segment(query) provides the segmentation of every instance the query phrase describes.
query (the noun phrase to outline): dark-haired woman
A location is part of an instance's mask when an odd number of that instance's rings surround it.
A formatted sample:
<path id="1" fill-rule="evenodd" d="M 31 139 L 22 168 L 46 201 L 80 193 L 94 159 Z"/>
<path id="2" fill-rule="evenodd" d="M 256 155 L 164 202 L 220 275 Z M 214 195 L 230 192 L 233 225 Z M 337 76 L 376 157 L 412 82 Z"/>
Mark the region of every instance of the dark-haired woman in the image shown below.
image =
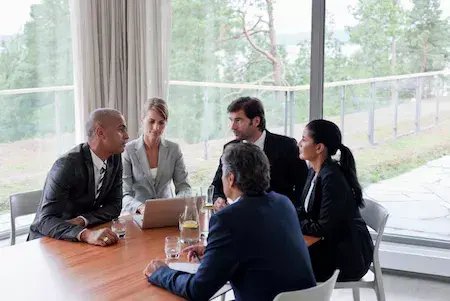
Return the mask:
<path id="1" fill-rule="evenodd" d="M 322 239 L 309 247 L 310 255 L 315 276 L 318 282 L 325 281 L 332 276 L 335 269 L 340 269 L 339 281 L 355 281 L 361 279 L 368 270 L 373 258 L 373 243 L 365 223 L 361 217 L 359 209 L 363 206 L 362 190 L 357 178 L 354 158 L 350 150 L 342 144 L 342 135 L 336 124 L 325 120 L 314 120 L 307 125 L 299 145 L 301 159 L 309 161 L 311 167 L 301 200 L 301 206 L 297 209 L 303 234 L 320 238 Z M 331 159 L 339 150 L 340 156 L 338 161 Z"/>

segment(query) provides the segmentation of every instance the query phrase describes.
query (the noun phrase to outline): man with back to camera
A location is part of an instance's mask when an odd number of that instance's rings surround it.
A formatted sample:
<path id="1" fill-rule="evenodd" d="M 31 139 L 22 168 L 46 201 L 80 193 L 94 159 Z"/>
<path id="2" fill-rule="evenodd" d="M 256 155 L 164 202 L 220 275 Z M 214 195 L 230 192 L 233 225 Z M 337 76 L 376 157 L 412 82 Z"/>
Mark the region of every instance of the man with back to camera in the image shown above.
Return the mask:
<path id="1" fill-rule="evenodd" d="M 231 123 L 231 127 L 236 139 L 226 144 L 225 146 L 245 140 L 256 144 L 268 157 L 270 164 L 270 185 L 269 189 L 281 194 L 285 195 L 296 205 L 299 203 L 306 180 L 308 171 L 305 161 L 299 159 L 299 150 L 295 139 L 285 136 L 274 134 L 266 130 L 265 114 L 262 102 L 258 99 L 253 97 L 240 97 L 232 102 L 227 109 Z M 222 170 L 220 162 L 212 184 L 215 188 L 214 193 L 214 204 L 215 210 L 220 210 L 229 204 L 224 194 L 221 182 Z"/>
<path id="2" fill-rule="evenodd" d="M 206 249 L 203 245 L 190 246 L 182 251 L 188 254 L 188 259 L 195 257 L 194 252 L 202 258 L 197 272 L 193 274 L 172 270 L 164 262 L 157 260 L 151 261 L 144 270 L 144 274 L 151 283 L 189 300 L 201 301 L 209 299 L 229 280 L 237 301 L 244 300 L 272 301 L 276 295 L 282 292 L 305 289 L 316 285 L 307 247 L 301 231 L 296 211 L 291 201 L 285 196 L 272 191 L 267 193 L 270 179 L 270 166 L 266 155 L 253 143 L 236 143 L 227 145 L 221 158 L 222 174 L 222 185 L 225 196 L 234 201 L 232 204 L 222 209 L 211 217 Z"/>
<path id="3" fill-rule="evenodd" d="M 108 228 L 104 228 L 97 230 L 90 230 L 85 227 L 108 222 L 119 216 L 122 206 L 122 166 L 121 155 L 128 137 L 125 119 L 119 111 L 113 109 L 101 108 L 94 111 L 89 115 L 86 127 L 88 142 L 76 146 L 58 159 L 53 165 L 47 176 L 43 191 L 43 195 L 38 207 L 35 219 L 30 228 L 29 240 L 35 239 L 45 236 L 63 240 L 80 241 L 95 245 L 106 246 L 118 242 L 118 236 Z"/>

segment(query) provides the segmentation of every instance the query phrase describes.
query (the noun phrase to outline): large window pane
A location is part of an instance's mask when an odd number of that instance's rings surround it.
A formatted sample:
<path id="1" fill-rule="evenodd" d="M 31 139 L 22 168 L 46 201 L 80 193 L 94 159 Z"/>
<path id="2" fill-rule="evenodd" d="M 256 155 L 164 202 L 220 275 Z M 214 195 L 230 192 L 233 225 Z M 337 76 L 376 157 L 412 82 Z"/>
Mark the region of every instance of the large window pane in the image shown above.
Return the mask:
<path id="1" fill-rule="evenodd" d="M 8 197 L 11 193 L 23 192 L 36 189 L 42 189 L 46 173 L 57 156 L 74 145 L 74 113 L 72 68 L 71 36 L 68 1 L 54 0 L 12 1 L 0 1 L 0 203 L 0 232 L 9 228 Z"/>
<path id="2" fill-rule="evenodd" d="M 307 87 L 300 87 L 297 91 L 289 93 L 286 87 L 273 92 L 272 86 L 296 86 L 309 84 L 311 8 L 311 1 L 280 0 L 276 1 L 262 1 L 258 0 L 240 1 L 219 0 L 213 1 L 173 0 L 172 43 L 170 67 L 170 79 L 178 82 L 170 84 L 168 101 L 171 114 L 167 130 L 167 137 L 180 143 L 190 174 L 193 187 L 206 186 L 212 181 L 224 144 L 232 138 L 226 110 L 229 103 L 240 96 L 256 96 L 264 102 L 268 130 L 297 137 L 301 133 L 297 125 L 307 121 L 309 92 Z M 237 87 L 231 84 L 245 84 Z"/>
<path id="3" fill-rule="evenodd" d="M 383 204 L 391 213 L 386 232 L 392 234 L 450 240 L 450 220 L 448 215 L 450 188 L 450 153 L 450 99 L 448 93 L 449 77 L 447 73 L 450 45 L 450 7 L 447 1 L 419 0 L 406 1 L 378 0 L 347 0 L 338 2 L 327 1 L 325 65 L 324 116 L 336 122 L 344 133 L 344 143 L 351 147 L 355 155 L 360 181 L 365 185 L 365 194 Z"/>

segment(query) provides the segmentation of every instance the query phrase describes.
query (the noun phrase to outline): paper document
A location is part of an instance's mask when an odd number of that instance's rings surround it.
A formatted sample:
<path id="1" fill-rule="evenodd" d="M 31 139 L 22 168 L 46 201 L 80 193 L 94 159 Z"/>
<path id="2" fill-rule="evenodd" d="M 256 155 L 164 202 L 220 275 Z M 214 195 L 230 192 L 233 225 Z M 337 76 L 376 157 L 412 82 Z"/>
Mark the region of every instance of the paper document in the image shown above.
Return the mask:
<path id="1" fill-rule="evenodd" d="M 200 265 L 199 263 L 195 263 L 177 262 L 173 262 L 168 264 L 169 268 L 179 271 L 194 274 L 196 273 Z M 220 296 L 233 289 L 232 288 L 228 281 L 224 286 L 219 289 L 210 300 L 211 300 Z"/>
<path id="2" fill-rule="evenodd" d="M 171 269 L 184 272 L 194 274 L 196 273 L 200 265 L 199 263 L 195 263 L 177 262 L 173 262 L 168 264 L 169 268 L 171 268 Z"/>

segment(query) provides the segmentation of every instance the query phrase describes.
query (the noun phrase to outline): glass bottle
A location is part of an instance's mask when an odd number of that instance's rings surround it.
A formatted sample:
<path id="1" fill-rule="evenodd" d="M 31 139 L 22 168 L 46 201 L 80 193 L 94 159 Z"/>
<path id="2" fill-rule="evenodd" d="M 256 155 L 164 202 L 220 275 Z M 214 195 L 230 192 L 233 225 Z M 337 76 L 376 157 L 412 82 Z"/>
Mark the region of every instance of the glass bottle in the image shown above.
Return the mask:
<path id="1" fill-rule="evenodd" d="M 197 197 L 187 197 L 186 200 L 185 209 L 183 213 L 181 214 L 179 223 L 180 233 L 180 238 L 181 242 L 190 245 L 194 244 L 199 242 L 200 238 L 199 219 L 199 215 L 197 207 Z"/>
<path id="2" fill-rule="evenodd" d="M 213 199 L 214 189 L 214 185 L 210 185 L 207 190 L 207 193 L 205 197 L 205 200 L 202 207 L 201 214 L 201 236 L 207 238 L 207 237 L 209 233 L 209 222 L 211 217 L 214 213 L 214 206 Z"/>

